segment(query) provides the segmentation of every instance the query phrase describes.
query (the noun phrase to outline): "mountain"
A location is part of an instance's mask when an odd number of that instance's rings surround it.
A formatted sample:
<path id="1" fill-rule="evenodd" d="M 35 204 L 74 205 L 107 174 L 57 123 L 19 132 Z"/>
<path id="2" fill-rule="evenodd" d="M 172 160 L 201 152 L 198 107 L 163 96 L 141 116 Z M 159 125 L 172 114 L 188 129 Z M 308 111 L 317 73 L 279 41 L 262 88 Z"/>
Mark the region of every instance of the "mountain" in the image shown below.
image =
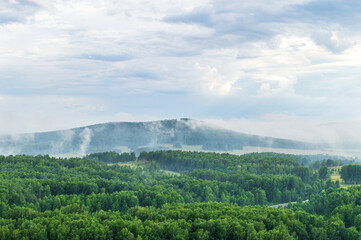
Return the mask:
<path id="1" fill-rule="evenodd" d="M 48 154 L 52 155 L 67 154 L 83 155 L 88 153 L 110 151 L 134 151 L 138 153 L 144 150 L 169 149 L 177 149 L 194 148 L 195 150 L 220 151 L 240 150 L 245 146 L 269 147 L 276 148 L 299 149 L 313 149 L 317 147 L 312 144 L 297 141 L 245 134 L 208 125 L 205 122 L 183 118 L 179 120 L 167 120 L 147 122 L 116 122 L 100 124 L 66 130 L 26 134 L 0 136 L 0 154 L 8 155 L 11 154 Z"/>

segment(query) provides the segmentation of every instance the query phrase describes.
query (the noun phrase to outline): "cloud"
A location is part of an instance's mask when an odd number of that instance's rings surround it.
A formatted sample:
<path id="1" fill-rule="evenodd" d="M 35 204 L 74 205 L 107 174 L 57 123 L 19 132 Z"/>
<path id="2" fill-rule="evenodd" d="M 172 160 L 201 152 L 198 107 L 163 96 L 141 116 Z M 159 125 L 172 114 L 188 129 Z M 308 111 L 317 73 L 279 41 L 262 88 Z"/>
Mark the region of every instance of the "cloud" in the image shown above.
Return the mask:
<path id="1" fill-rule="evenodd" d="M 171 23 L 194 23 L 206 26 L 207 27 L 212 27 L 213 25 L 212 15 L 208 10 L 203 7 L 201 8 L 197 8 L 192 10 L 191 12 L 178 15 L 168 16 L 163 19 L 165 21 Z"/>
<path id="2" fill-rule="evenodd" d="M 346 5 L 342 0 L 330 0 L 332 1 L 324 0 L 319 0 L 317 1 L 309 1 L 305 6 L 300 13 L 306 15 L 303 17 L 312 17 L 314 20 L 319 21 L 333 23 L 339 23 L 339 24 L 352 26 L 353 25 L 359 25 L 360 16 L 358 10 L 361 6 L 360 2 L 356 0 L 349 0 Z"/>
<path id="3" fill-rule="evenodd" d="M 1 4 L 2 6 L 0 10 L 0 26 L 3 24 L 7 24 L 15 22 L 22 22 L 26 20 L 26 18 L 34 14 L 39 10 L 39 6 L 35 3 L 31 1 L 23 0 L 2 0 Z"/>
<path id="4" fill-rule="evenodd" d="M 13 132 L 47 130 L 79 126 L 90 123 L 119 120 L 125 117 L 116 113 L 129 113 L 129 119 L 189 117 L 196 118 L 212 117 L 252 119 L 275 114 L 321 119 L 349 121 L 361 117 L 361 112 L 351 106 L 361 104 L 359 79 L 361 59 L 359 2 L 352 0 L 346 4 L 342 1 L 319 1 L 303 0 L 281 1 L 276 0 L 238 1 L 203 0 L 199 1 L 152 1 L 139 0 L 124 2 L 107 0 L 93 1 L 54 1 L 36 0 L 31 1 L 5 1 L 0 12 L 0 95 L 5 97 L 0 100 L 1 127 L 0 132 Z"/>
<path id="5" fill-rule="evenodd" d="M 35 132 L 40 131 L 47 131 L 63 129 L 95 123 L 99 121 L 104 122 L 105 120 L 100 116 L 96 116 L 104 111 L 104 107 L 102 103 L 90 98 L 60 96 L 42 95 L 31 95 L 29 96 L 5 96 L 3 101 L 0 101 L 0 134 Z"/>
<path id="6" fill-rule="evenodd" d="M 86 55 L 80 56 L 80 58 L 92 60 L 99 61 L 111 62 L 115 62 L 126 61 L 132 59 L 132 57 L 128 55 L 103 55 L 93 54 L 95 55 L 88 54 L 90 55 Z"/>
<path id="7" fill-rule="evenodd" d="M 335 29 L 322 30 L 314 31 L 311 36 L 314 41 L 318 44 L 335 53 L 340 53 L 350 48 L 355 45 L 356 45 L 356 42 L 352 39 L 347 38 L 348 33 L 344 30 L 335 28 Z"/>
<path id="8" fill-rule="evenodd" d="M 201 87 L 203 88 L 203 91 L 210 92 L 220 95 L 226 95 L 230 93 L 234 85 L 237 81 L 240 75 L 236 76 L 238 75 L 231 76 L 229 72 L 225 75 L 219 72 L 217 68 L 209 66 L 201 67 L 199 63 L 195 63 L 195 68 L 201 72 L 203 83 Z M 243 73 L 238 73 L 241 74 Z"/>

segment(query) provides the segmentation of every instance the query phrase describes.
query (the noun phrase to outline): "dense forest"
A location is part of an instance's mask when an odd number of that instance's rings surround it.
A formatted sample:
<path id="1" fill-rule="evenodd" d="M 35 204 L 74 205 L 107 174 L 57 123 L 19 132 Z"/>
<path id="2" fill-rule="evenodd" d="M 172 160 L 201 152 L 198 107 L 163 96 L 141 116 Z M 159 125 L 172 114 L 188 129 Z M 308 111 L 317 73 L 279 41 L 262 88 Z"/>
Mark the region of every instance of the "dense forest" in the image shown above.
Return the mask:
<path id="1" fill-rule="evenodd" d="M 361 190 L 358 186 L 347 189 L 339 189 L 339 182 L 334 182 L 322 173 L 325 162 L 316 170 L 310 162 L 307 166 L 299 156 L 269 153 L 238 155 L 211 153 L 172 151 L 159 151 L 155 152 L 142 152 L 136 162 L 133 154 L 116 154 L 111 152 L 89 155 L 83 158 L 60 159 L 47 156 L 0 156 L 0 239 L 357 239 L 361 237 Z M 268 207 L 272 205 L 297 201 L 287 209 Z M 106 164 L 114 161 L 122 164 Z M 300 203 L 304 200 L 310 200 L 305 203 Z"/>
<path id="2" fill-rule="evenodd" d="M 128 162 L 132 162 L 136 161 L 136 156 L 134 152 L 130 153 L 125 152 L 120 154 L 120 153 L 113 151 L 108 151 L 110 152 L 93 153 L 89 154 L 84 157 L 85 159 L 103 161 L 101 162 L 108 163 L 115 163 Z"/>

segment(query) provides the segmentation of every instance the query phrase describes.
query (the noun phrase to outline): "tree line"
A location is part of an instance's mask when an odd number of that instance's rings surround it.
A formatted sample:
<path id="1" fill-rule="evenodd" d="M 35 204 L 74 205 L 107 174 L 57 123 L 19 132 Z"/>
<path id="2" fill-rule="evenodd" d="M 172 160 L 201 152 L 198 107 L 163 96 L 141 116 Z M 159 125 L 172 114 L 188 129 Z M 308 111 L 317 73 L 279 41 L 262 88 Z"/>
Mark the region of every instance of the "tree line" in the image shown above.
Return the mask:
<path id="1" fill-rule="evenodd" d="M 90 160 L 94 160 L 101 161 L 105 163 L 115 163 L 128 162 L 132 162 L 136 161 L 136 156 L 134 152 L 128 153 L 126 152 L 120 153 L 112 151 L 108 152 L 94 153 L 88 154 L 83 158 Z"/>

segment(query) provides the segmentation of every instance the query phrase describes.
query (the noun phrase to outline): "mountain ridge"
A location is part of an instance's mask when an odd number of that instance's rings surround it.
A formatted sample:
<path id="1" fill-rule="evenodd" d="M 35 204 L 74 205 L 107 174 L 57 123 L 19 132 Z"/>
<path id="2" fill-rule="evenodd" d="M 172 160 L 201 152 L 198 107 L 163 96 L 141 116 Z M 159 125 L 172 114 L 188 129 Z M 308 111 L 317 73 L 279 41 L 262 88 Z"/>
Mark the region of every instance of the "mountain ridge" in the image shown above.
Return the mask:
<path id="1" fill-rule="evenodd" d="M 143 150 L 176 149 L 183 149 L 183 146 L 197 146 L 199 150 L 216 151 L 222 151 L 241 150 L 245 146 L 268 147 L 295 149 L 315 149 L 316 145 L 300 141 L 268 137 L 242 133 L 214 126 L 202 121 L 186 118 L 176 119 L 141 122 L 112 122 L 95 124 L 76 128 L 52 131 L 20 134 L 15 136 L 11 135 L 4 135 L 0 136 L 0 153 L 5 155 L 14 154 L 30 154 L 34 155 L 43 154 L 48 154 L 52 155 L 61 154 L 70 154 L 83 155 L 88 153 L 110 151 L 132 151 L 139 152 Z"/>

